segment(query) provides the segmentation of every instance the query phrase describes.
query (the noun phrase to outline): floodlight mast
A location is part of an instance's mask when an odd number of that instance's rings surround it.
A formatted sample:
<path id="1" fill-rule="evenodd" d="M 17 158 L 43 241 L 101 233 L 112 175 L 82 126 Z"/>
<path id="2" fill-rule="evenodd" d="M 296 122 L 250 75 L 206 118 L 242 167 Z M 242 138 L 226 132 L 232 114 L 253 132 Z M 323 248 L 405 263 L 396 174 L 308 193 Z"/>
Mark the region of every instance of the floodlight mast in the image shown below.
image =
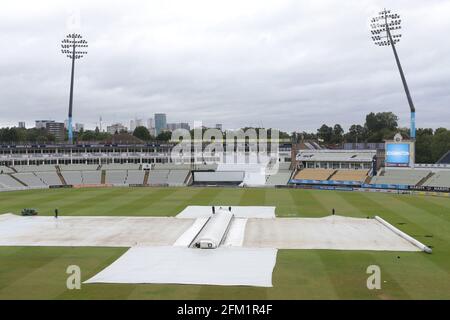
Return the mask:
<path id="1" fill-rule="evenodd" d="M 71 59 L 72 64 L 71 69 L 71 73 L 70 94 L 69 101 L 68 124 L 68 135 L 69 143 L 73 145 L 73 135 L 72 120 L 73 98 L 74 76 L 75 60 L 83 57 L 88 51 L 80 51 L 79 48 L 87 48 L 88 46 L 87 41 L 82 39 L 81 35 L 73 33 L 66 36 L 66 37 L 61 43 L 62 48 L 61 52 Z"/>
<path id="2" fill-rule="evenodd" d="M 416 139 L 415 116 L 415 108 L 406 80 L 396 49 L 395 43 L 399 42 L 402 35 L 400 34 L 392 34 L 392 32 L 401 29 L 401 20 L 399 14 L 394 14 L 389 10 L 384 9 L 379 15 L 371 20 L 372 34 L 372 38 L 375 44 L 379 46 L 392 46 L 393 51 L 407 98 L 409 105 L 411 114 L 410 123 L 410 139 Z"/>

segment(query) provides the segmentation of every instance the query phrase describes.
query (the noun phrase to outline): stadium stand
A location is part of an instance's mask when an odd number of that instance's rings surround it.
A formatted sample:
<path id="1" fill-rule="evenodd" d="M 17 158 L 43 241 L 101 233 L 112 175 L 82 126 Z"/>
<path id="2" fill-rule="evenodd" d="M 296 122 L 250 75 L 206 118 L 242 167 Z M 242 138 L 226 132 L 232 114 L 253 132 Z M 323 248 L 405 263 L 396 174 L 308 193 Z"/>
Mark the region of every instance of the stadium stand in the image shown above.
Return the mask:
<path id="1" fill-rule="evenodd" d="M 331 178 L 332 180 L 339 181 L 353 181 L 364 182 L 366 179 L 368 174 L 368 170 L 338 170 Z"/>
<path id="2" fill-rule="evenodd" d="M 42 180 L 33 173 L 31 172 L 21 172 L 23 173 L 19 173 L 11 174 L 15 177 L 30 187 L 45 187 L 46 185 Z"/>
<path id="3" fill-rule="evenodd" d="M 207 172 L 194 172 L 194 183 L 205 184 L 215 185 L 230 184 L 239 184 L 243 182 L 245 177 L 245 171 L 218 171 L 212 172 L 205 171 Z"/>
<path id="4" fill-rule="evenodd" d="M 136 185 L 145 183 L 144 182 L 144 179 L 145 171 L 141 170 L 128 170 L 126 179 L 125 183 L 128 184 L 136 184 Z"/>
<path id="5" fill-rule="evenodd" d="M 61 172 L 62 175 L 67 184 L 72 185 L 82 184 L 82 176 L 81 171 L 64 171 L 66 172 Z"/>
<path id="6" fill-rule="evenodd" d="M 117 163 L 113 163 L 111 164 L 105 164 L 101 166 L 101 169 L 106 170 L 139 170 L 140 166 L 140 164 L 128 163 L 121 164 Z"/>
<path id="7" fill-rule="evenodd" d="M 191 166 L 189 165 L 191 164 L 184 164 L 166 163 L 155 163 L 152 168 L 155 170 L 189 170 Z"/>
<path id="8" fill-rule="evenodd" d="M 17 165 L 19 166 L 14 166 L 14 169 L 18 172 L 46 172 L 55 171 L 55 165 Z"/>
<path id="9" fill-rule="evenodd" d="M 431 173 L 431 171 L 424 170 L 408 169 L 391 169 L 380 172 L 380 175 L 373 177 L 370 182 L 372 184 L 390 184 L 405 185 L 409 185 L 413 186 L 417 184 Z"/>
<path id="10" fill-rule="evenodd" d="M 290 170 L 291 164 L 291 162 L 281 162 L 283 163 L 278 163 L 278 168 L 277 172 L 273 174 L 269 174 L 266 179 L 265 185 L 269 186 L 286 185 L 287 185 L 292 174 L 292 171 Z M 272 166 L 268 166 L 269 172 L 270 172 L 276 168 Z"/>
<path id="11" fill-rule="evenodd" d="M 266 185 L 270 186 L 283 185 L 287 185 L 291 176 L 291 172 L 286 172 L 282 171 L 284 172 L 279 172 L 273 175 L 269 175 L 266 181 Z"/>
<path id="12" fill-rule="evenodd" d="M 170 171 L 168 170 L 150 170 L 149 173 L 148 184 L 151 185 L 164 185 L 168 183 L 168 176 Z"/>
<path id="13" fill-rule="evenodd" d="M 37 177 L 41 179 L 45 184 L 50 185 L 60 185 L 64 184 L 61 181 L 61 180 L 55 171 L 51 172 L 37 172 L 35 173 Z"/>
<path id="14" fill-rule="evenodd" d="M 294 179 L 299 180 L 328 180 L 328 178 L 337 170 L 329 169 L 311 169 L 308 168 L 301 170 L 296 174 Z"/>
<path id="15" fill-rule="evenodd" d="M 449 188 L 450 186 L 450 170 L 446 170 L 448 171 L 438 171 L 431 176 L 428 180 L 424 182 L 423 186 L 438 187 L 444 187 Z"/>
<path id="16" fill-rule="evenodd" d="M 101 182 L 101 171 L 97 171 L 83 171 L 81 172 L 82 176 L 82 183 L 85 184 L 100 184 Z"/>
<path id="17" fill-rule="evenodd" d="M 20 184 L 17 180 L 13 179 L 10 175 L 6 174 L 0 174 L 0 189 L 20 188 L 24 188 L 24 185 Z"/>
<path id="18" fill-rule="evenodd" d="M 189 170 L 170 170 L 169 174 L 168 175 L 167 182 L 169 185 L 170 186 L 181 186 L 185 185 L 185 181 L 189 173 Z"/>
<path id="19" fill-rule="evenodd" d="M 98 165 L 96 164 L 67 164 L 69 165 L 60 164 L 59 166 L 61 171 L 94 171 L 98 169 Z"/>
<path id="20" fill-rule="evenodd" d="M 0 174 L 5 173 L 12 173 L 14 172 L 11 168 L 4 166 L 0 166 Z"/>
<path id="21" fill-rule="evenodd" d="M 106 170 L 106 174 L 105 181 L 107 184 L 125 184 L 126 177 L 127 175 L 127 171 L 125 170 Z"/>

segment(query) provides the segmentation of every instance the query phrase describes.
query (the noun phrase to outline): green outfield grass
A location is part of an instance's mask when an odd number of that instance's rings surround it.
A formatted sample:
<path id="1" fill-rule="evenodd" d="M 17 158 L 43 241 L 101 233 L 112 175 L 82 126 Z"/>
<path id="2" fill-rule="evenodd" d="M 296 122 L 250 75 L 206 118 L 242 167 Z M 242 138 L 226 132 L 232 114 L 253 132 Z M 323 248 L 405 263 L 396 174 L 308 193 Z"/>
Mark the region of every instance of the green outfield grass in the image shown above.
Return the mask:
<path id="1" fill-rule="evenodd" d="M 419 252 L 391 252 L 312 250 L 279 250 L 273 277 L 274 288 L 231 287 L 188 285 L 139 285 L 93 284 L 83 285 L 81 290 L 66 290 L 67 265 L 80 265 L 82 272 L 82 280 L 86 280 L 107 266 L 125 252 L 125 248 L 17 247 L 0 247 L 0 299 L 30 298 L 35 299 L 205 299 L 416 299 L 450 299 L 450 198 L 351 192 L 319 191 L 289 189 L 177 188 L 98 188 L 94 189 L 58 189 L 0 193 L 0 213 L 19 213 L 22 208 L 31 207 L 38 209 L 40 215 L 52 215 L 55 208 L 59 209 L 60 215 L 120 215 L 141 216 L 174 215 L 189 205 L 275 205 L 277 216 L 288 217 L 321 217 L 329 215 L 333 207 L 341 215 L 359 217 L 379 215 L 400 229 L 433 248 L 432 255 Z M 366 268 L 373 264 L 380 265 L 382 276 L 382 289 L 369 291 L 366 287 Z"/>

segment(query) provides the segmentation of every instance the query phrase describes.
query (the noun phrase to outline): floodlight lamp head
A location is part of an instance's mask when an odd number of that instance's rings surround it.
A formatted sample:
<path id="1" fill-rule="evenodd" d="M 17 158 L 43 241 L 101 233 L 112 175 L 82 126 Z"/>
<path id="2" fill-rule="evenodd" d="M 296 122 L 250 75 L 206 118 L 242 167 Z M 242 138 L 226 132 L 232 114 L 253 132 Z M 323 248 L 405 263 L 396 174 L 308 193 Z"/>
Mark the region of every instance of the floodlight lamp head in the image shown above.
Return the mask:
<path id="1" fill-rule="evenodd" d="M 87 41 L 83 39 L 81 35 L 79 34 L 73 33 L 67 35 L 66 38 L 61 41 L 61 47 L 64 49 L 69 49 L 62 52 L 64 53 L 71 59 L 78 59 L 82 58 L 84 54 L 87 54 L 87 51 L 77 51 L 78 48 L 87 48 Z"/>
<path id="2" fill-rule="evenodd" d="M 375 45 L 382 46 L 389 46 L 393 43 L 394 44 L 400 41 L 401 35 L 399 31 L 401 28 L 401 20 L 399 15 L 393 13 L 389 10 L 384 9 L 383 11 L 379 12 L 378 16 L 374 17 L 369 21 L 373 22 L 370 25 L 372 29 L 371 31 L 372 35 L 376 35 L 376 37 L 372 37 Z"/>

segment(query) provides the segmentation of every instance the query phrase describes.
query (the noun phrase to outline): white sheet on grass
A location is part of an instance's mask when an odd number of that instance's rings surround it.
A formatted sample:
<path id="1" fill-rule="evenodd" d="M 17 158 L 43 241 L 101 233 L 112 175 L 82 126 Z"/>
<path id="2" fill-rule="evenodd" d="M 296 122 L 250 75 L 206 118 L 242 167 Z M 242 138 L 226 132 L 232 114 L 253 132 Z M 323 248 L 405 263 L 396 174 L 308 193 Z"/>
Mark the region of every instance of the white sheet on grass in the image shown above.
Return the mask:
<path id="1" fill-rule="evenodd" d="M 236 218 L 269 218 L 267 219 L 275 218 L 275 207 L 271 206 L 231 206 L 232 212 Z M 175 217 L 177 218 L 186 218 L 193 219 L 201 217 L 208 217 L 212 215 L 212 206 L 188 206 Z M 215 205 L 216 209 L 220 208 L 220 207 L 228 209 L 229 205 Z"/>
<path id="2" fill-rule="evenodd" d="M 221 285 L 230 286 L 234 285 L 268 287 L 272 287 L 272 274 L 276 261 L 277 250 L 270 248 L 220 248 L 212 250 L 193 249 L 174 246 L 170 247 L 135 247 L 131 248 L 117 260 L 105 269 L 83 283 L 156 283 L 214 285 Z"/>

